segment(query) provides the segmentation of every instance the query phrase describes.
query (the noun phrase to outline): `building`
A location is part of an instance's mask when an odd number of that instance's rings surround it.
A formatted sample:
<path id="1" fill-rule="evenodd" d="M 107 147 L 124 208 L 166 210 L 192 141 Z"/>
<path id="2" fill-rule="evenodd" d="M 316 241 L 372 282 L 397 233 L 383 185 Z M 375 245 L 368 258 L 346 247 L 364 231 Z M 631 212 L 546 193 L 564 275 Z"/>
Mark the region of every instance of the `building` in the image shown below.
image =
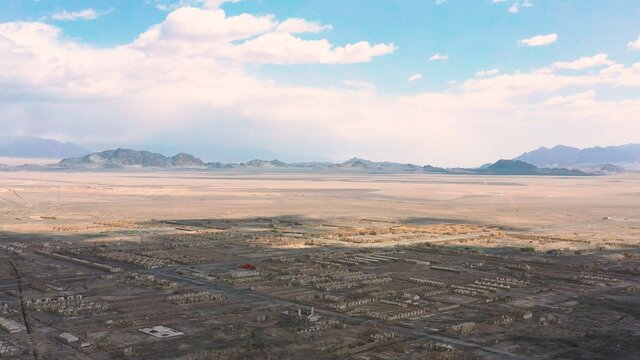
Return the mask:
<path id="1" fill-rule="evenodd" d="M 448 328 L 447 331 L 450 334 L 467 334 L 475 330 L 476 325 L 475 322 L 466 322 L 456 325 L 454 325 Z"/>
<path id="2" fill-rule="evenodd" d="M 72 344 L 78 342 L 79 340 L 80 339 L 76 336 L 72 334 L 68 333 L 63 333 L 59 335 L 59 338 L 63 341 L 68 344 Z"/>
<path id="3" fill-rule="evenodd" d="M 157 338 L 166 338 L 184 335 L 184 333 L 174 329 L 168 327 L 162 326 L 156 326 L 152 328 L 148 328 L 138 329 L 142 332 Z"/>
<path id="4" fill-rule="evenodd" d="M 25 330 L 26 330 L 25 326 L 13 320 L 0 317 L 0 328 L 4 329 L 7 332 L 12 334 L 21 332 Z"/>

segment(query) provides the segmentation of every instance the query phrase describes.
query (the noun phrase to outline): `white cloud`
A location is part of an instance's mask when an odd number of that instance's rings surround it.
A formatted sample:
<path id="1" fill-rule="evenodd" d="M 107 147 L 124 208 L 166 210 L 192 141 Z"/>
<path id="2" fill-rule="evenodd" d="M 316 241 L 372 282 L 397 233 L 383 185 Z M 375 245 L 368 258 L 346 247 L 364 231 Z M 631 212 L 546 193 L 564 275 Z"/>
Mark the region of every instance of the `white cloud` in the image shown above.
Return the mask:
<path id="1" fill-rule="evenodd" d="M 582 70 L 598 66 L 613 65 L 614 63 L 613 61 L 609 60 L 607 54 L 603 53 L 600 53 L 590 57 L 582 57 L 574 61 L 568 61 L 556 62 L 551 65 L 551 68 L 561 70 Z"/>
<path id="2" fill-rule="evenodd" d="M 297 61 L 330 62 L 369 58 L 377 45 L 335 46 L 329 43 L 308 43 L 288 33 L 277 32 L 278 21 L 271 17 L 247 15 L 241 18 L 214 15 L 211 22 L 171 18 L 172 12 L 164 22 L 155 26 L 131 44 L 98 48 L 70 40 L 56 27 L 42 23 L 0 23 L 0 130 L 5 133 L 45 136 L 103 147 L 145 144 L 174 143 L 180 150 L 200 152 L 215 147 L 229 150 L 242 143 L 251 148 L 317 158 L 343 159 L 357 154 L 374 159 L 456 166 L 471 166 L 550 143 L 567 143 L 587 145 L 637 141 L 637 115 L 640 111 L 640 63 L 629 66 L 611 62 L 599 72 L 553 72 L 551 63 L 546 69 L 473 78 L 454 84 L 444 92 L 392 95 L 377 93 L 373 84 L 351 80 L 332 86 L 305 86 L 288 84 L 253 75 L 256 67 L 245 65 L 254 56 L 268 54 L 268 61 L 282 62 L 285 56 L 293 56 Z M 621 99 L 595 97 L 613 86 L 630 94 Z M 277 50 L 263 50 L 250 43 L 268 35 L 268 44 L 287 44 Z"/>
<path id="3" fill-rule="evenodd" d="M 310 22 L 304 19 L 298 18 L 290 18 L 280 23 L 277 27 L 276 30 L 280 32 L 295 33 L 316 33 L 332 29 L 332 25 L 323 25 L 317 22 Z"/>
<path id="4" fill-rule="evenodd" d="M 519 46 L 543 46 L 548 45 L 557 41 L 558 37 L 557 33 L 551 33 L 546 35 L 536 35 L 530 38 L 519 40 L 518 43 Z"/>
<path id="5" fill-rule="evenodd" d="M 450 59 L 448 55 L 444 55 L 439 53 L 437 53 L 433 55 L 429 58 L 429 61 L 437 61 Z"/>
<path id="6" fill-rule="evenodd" d="M 506 0 L 492 0 L 492 3 L 502 3 L 508 1 Z"/>
<path id="7" fill-rule="evenodd" d="M 640 50 L 640 34 L 637 39 L 633 41 L 630 41 L 627 45 L 630 50 Z"/>
<path id="8" fill-rule="evenodd" d="M 105 10 L 102 11 L 89 8 L 90 9 L 86 9 L 77 11 L 69 12 L 65 10 L 60 12 L 55 13 L 50 17 L 54 20 L 65 21 L 88 20 L 94 20 L 103 15 L 105 15 L 113 11 L 113 9 Z"/>
<path id="9" fill-rule="evenodd" d="M 168 44 L 188 43 L 197 46 L 208 46 L 213 43 L 221 43 L 244 39 L 271 31 L 276 27 L 277 23 L 272 15 L 256 16 L 245 14 L 227 17 L 223 10 L 208 10 L 192 7 L 182 7 L 169 14 L 163 22 L 153 27 L 138 37 L 134 44 L 141 46 Z"/>
<path id="10" fill-rule="evenodd" d="M 245 14 L 228 17 L 222 9 L 204 9 L 192 7 L 182 7 L 171 12 L 163 22 L 154 26 L 137 38 L 133 44 L 135 48 L 154 54 L 167 54 L 180 53 L 192 56 L 211 56 L 216 58 L 243 62 L 283 64 L 310 63 L 324 63 L 329 64 L 367 62 L 378 56 L 389 54 L 395 51 L 394 44 L 373 44 L 363 41 L 343 46 L 334 46 L 327 39 L 313 40 L 306 40 L 292 35 L 291 33 L 320 31 L 328 26 L 295 18 L 278 23 L 272 15 L 260 16 Z"/>
<path id="11" fill-rule="evenodd" d="M 407 81 L 409 82 L 413 82 L 422 79 L 423 75 L 419 73 L 417 73 L 410 76 Z"/>
<path id="12" fill-rule="evenodd" d="M 521 8 L 528 8 L 533 6 L 533 4 L 529 1 L 531 0 L 526 0 L 522 2 L 516 2 L 511 5 L 508 9 L 508 12 L 513 13 L 517 13 L 519 12 Z"/>
<path id="13" fill-rule="evenodd" d="M 438 6 L 443 4 L 447 2 L 447 0 L 435 0 L 435 5 Z"/>
<path id="14" fill-rule="evenodd" d="M 231 49 L 229 55 L 239 61 L 255 63 L 289 64 L 310 63 L 341 64 L 368 62 L 374 57 L 392 53 L 396 48 L 391 44 L 380 44 L 372 45 L 365 41 L 347 45 L 343 47 L 334 47 L 326 40 L 304 40 L 287 33 L 272 32 L 247 41 Z"/>
<path id="15" fill-rule="evenodd" d="M 499 69 L 495 68 L 492 69 L 484 70 L 483 70 L 476 72 L 475 75 L 480 77 L 497 75 L 499 73 Z"/>

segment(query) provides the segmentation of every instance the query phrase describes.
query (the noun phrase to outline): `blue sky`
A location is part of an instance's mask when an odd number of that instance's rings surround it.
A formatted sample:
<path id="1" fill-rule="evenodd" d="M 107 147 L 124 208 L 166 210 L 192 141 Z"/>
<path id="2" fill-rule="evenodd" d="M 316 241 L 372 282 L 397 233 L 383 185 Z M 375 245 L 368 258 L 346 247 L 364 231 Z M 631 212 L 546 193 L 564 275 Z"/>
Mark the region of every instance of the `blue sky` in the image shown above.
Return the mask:
<path id="1" fill-rule="evenodd" d="M 293 83 L 328 85 L 339 84 L 343 78 L 348 77 L 376 83 L 383 91 L 390 93 L 402 93 L 426 90 L 445 90 L 449 81 L 462 81 L 480 70 L 498 68 L 504 71 L 530 70 L 560 59 L 568 60 L 588 54 L 604 52 L 622 62 L 631 63 L 638 60 L 638 55 L 627 51 L 626 43 L 637 35 L 640 4 L 634 1 L 535 1 L 532 6 L 512 14 L 507 11 L 517 0 L 494 3 L 490 0 L 449 0 L 440 5 L 428 0 L 351 0 L 346 2 L 341 0 L 247 0 L 237 3 L 228 3 L 221 6 L 230 15 L 249 13 L 259 15 L 273 14 L 280 19 L 296 17 L 333 25 L 333 30 L 309 35 L 305 38 L 325 38 L 338 45 L 365 39 L 374 42 L 392 42 L 399 47 L 393 55 L 370 63 L 333 67 L 312 65 L 290 66 L 265 65 L 256 73 Z M 67 0 L 47 1 L 4 0 L 1 5 L 0 21 L 36 20 L 48 17 L 57 12 L 93 9 L 110 13 L 90 21 L 68 21 L 44 20 L 63 29 L 65 35 L 96 46 L 111 46 L 129 43 L 149 27 L 162 21 L 168 12 L 156 8 L 158 2 L 141 0 L 99 1 L 94 0 L 72 1 Z M 553 46 L 538 48 L 517 47 L 517 41 L 541 33 L 557 33 L 561 37 Z M 414 73 L 422 73 L 424 81 L 409 84 L 404 80 Z M 427 61 L 435 52 L 450 56 L 447 61 L 431 62 Z"/>
<path id="2" fill-rule="evenodd" d="M 249 157 L 271 155 L 294 159 L 336 159 L 353 156 L 444 165 L 474 164 L 515 155 L 532 147 L 562 143 L 579 146 L 605 145 L 635 140 L 640 133 L 627 130 L 635 128 L 637 88 L 634 64 L 640 63 L 640 52 L 633 44 L 640 35 L 640 7 L 636 1 L 450 0 L 442 2 L 419 0 L 386 1 L 280 0 L 208 1 L 204 0 L 36 1 L 3 0 L 0 4 L 0 24 L 42 24 L 58 32 L 47 39 L 53 52 L 44 53 L 45 46 L 30 37 L 34 57 L 60 60 L 68 56 L 86 56 L 83 63 L 96 64 L 92 70 L 65 60 L 66 74 L 74 74 L 74 79 L 56 80 L 55 86 L 38 78 L 19 85 L 29 88 L 30 103 L 2 103 L 8 112 L 29 125 L 9 127 L 9 134 L 30 134 L 74 141 L 93 148 L 112 146 L 143 146 L 167 150 L 192 150 L 214 160 L 243 160 Z M 159 61 L 185 78 L 171 85 L 171 89 L 199 88 L 186 97 L 184 91 L 165 101 L 179 114 L 173 121 L 183 122 L 180 139 L 170 139 L 175 131 L 170 125 L 145 136 L 114 132 L 126 129 L 125 122 L 140 122 L 129 118 L 144 113 L 144 103 L 159 95 L 139 92 L 140 84 L 153 82 L 128 73 L 105 79 L 95 76 L 108 67 L 89 50 L 103 50 L 123 65 L 109 71 L 131 68 L 141 55 L 149 64 L 133 71 L 137 74 Z M 275 27 L 292 18 L 328 28 L 290 32 L 285 39 Z M 99 114 L 101 119 L 84 120 L 83 115 L 100 113 L 104 100 L 117 103 L 119 121 Z M 178 70 L 188 62 L 210 81 L 204 83 Z M 313 113 L 325 113 L 325 107 L 333 107 L 333 113 L 326 112 L 326 127 L 318 128 L 319 116 L 304 114 L 304 105 Z M 53 107 L 65 114 L 64 119 L 34 119 Z M 28 32 L 27 27 L 7 27 L 3 35 L 8 39 Z M 367 41 L 356 54 L 345 55 L 338 48 Z M 492 145 L 478 153 L 476 135 L 489 136 Z M 415 155 L 421 130 L 425 139 L 433 138 L 432 145 L 419 145 L 423 155 Z M 78 76 L 101 85 L 78 90 Z M 554 35 L 536 46 L 525 46 L 523 40 Z M 584 101 L 595 108 L 590 117 L 574 103 Z M 399 128 L 414 133 L 394 146 L 394 139 L 401 135 Z M 211 132 L 218 141 L 213 146 L 200 137 Z M 261 108 L 250 102 L 253 98 L 273 101 Z M 0 59 L 8 56 L 18 50 L 0 47 Z M 56 106 L 44 97 L 60 90 Z M 291 93 L 301 102 L 285 107 Z M 242 37 L 222 31 L 238 31 L 237 27 L 245 27 Z M 103 101 L 78 100 L 89 93 Z M 69 48 L 69 43 L 87 50 L 80 54 Z M 325 39 L 331 51 L 312 41 Z M 376 117 L 401 113 L 402 119 Z M 619 105 L 620 113 L 611 114 L 607 109 Z M 276 142 L 265 139 L 264 134 L 273 132 Z M 140 38 L 145 32 L 152 39 L 142 44 Z M 541 87 L 546 80 L 562 86 Z M 104 127 L 114 131 L 110 135 L 99 133 Z M 240 50 L 240 44 L 261 40 Z M 303 94 L 321 100 L 308 102 Z M 477 123 L 463 117 L 480 117 Z M 237 18 L 232 28 L 222 28 Z M 507 98 L 506 89 L 517 89 Z M 137 105 L 124 100 L 136 97 Z M 532 105 L 538 101 L 546 111 Z M 211 92 L 207 99 L 199 91 Z M 43 72 L 54 70 L 39 65 Z M 16 86 L 16 78 L 6 84 Z M 374 104 L 385 109 L 372 110 Z"/>

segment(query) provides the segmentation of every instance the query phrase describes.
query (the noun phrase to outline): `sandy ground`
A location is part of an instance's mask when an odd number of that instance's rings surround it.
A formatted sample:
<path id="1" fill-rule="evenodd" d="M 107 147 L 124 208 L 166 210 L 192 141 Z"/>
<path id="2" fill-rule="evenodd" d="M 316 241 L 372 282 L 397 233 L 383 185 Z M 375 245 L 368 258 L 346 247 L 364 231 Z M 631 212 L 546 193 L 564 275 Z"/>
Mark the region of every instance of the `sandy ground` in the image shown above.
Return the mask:
<path id="1" fill-rule="evenodd" d="M 120 220 L 230 218 L 262 217 L 288 215 L 321 219 L 374 219 L 420 223 L 431 218 L 457 220 L 517 227 L 542 232 L 591 234 L 635 238 L 640 237 L 640 175 L 635 174 L 595 177 L 563 177 L 411 175 L 254 174 L 188 172 L 140 172 L 96 173 L 8 172 L 0 173 L 0 230 L 12 232 L 51 232 L 63 225 L 79 225 L 102 221 Z"/>
<path id="2" fill-rule="evenodd" d="M 13 166 L 18 166 L 26 164 L 39 165 L 55 164 L 61 160 L 57 158 L 24 158 L 4 157 L 0 156 L 0 164 L 8 165 Z"/>

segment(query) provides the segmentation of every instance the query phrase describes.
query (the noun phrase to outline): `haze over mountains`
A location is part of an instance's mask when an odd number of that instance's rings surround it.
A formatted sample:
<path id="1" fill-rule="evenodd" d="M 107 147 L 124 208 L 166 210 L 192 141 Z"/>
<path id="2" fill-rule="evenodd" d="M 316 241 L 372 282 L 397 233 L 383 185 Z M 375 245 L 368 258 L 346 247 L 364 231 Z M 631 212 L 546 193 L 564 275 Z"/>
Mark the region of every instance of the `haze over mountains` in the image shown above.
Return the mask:
<path id="1" fill-rule="evenodd" d="M 29 136 L 11 137 L 5 136 L 0 138 L 0 156 L 22 158 L 47 158 L 58 159 L 68 157 L 81 156 L 90 152 L 90 151 L 70 142 L 63 143 L 55 140 Z"/>

